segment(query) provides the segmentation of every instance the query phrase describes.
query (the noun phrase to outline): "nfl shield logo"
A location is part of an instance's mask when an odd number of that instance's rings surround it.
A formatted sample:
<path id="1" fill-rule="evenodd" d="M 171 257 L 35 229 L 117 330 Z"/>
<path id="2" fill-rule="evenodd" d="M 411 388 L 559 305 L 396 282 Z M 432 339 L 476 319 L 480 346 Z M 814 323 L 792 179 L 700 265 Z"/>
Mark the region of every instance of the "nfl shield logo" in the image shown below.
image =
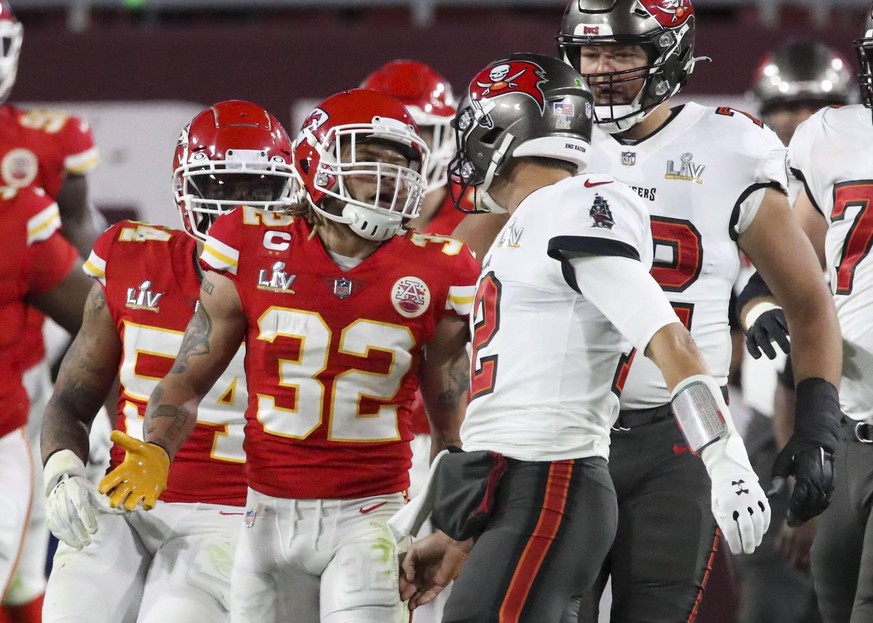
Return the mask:
<path id="1" fill-rule="evenodd" d="M 342 300 L 350 296 L 352 292 L 352 283 L 350 280 L 343 277 L 335 280 L 333 290 L 336 297 Z"/>
<path id="2" fill-rule="evenodd" d="M 627 166 L 631 166 L 635 165 L 636 161 L 636 152 L 626 151 L 621 153 L 621 161 L 623 165 Z"/>
<path id="3" fill-rule="evenodd" d="M 255 510 L 248 510 L 245 514 L 244 523 L 245 528 L 252 528 L 255 522 L 257 511 Z"/>

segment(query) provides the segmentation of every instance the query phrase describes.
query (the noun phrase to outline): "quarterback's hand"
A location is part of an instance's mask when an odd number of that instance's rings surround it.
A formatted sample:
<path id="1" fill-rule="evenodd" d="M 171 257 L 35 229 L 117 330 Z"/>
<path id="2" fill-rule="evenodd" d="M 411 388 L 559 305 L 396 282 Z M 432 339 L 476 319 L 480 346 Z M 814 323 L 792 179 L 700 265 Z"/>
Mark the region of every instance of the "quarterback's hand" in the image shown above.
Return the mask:
<path id="1" fill-rule="evenodd" d="M 52 454 L 44 467 L 44 481 L 46 485 L 46 517 L 49 529 L 58 539 L 70 547 L 80 550 L 91 543 L 91 537 L 98 529 L 96 515 L 100 510 L 93 485 L 85 476 L 85 467 L 81 460 L 70 450 L 65 449 Z"/>
<path id="2" fill-rule="evenodd" d="M 702 449 L 701 455 L 712 482 L 712 512 L 733 554 L 752 553 L 760 543 L 770 523 L 771 511 L 767 498 L 760 486 L 757 477 L 752 469 L 742 440 L 734 430 L 727 435 Z"/>
<path id="3" fill-rule="evenodd" d="M 752 471 L 712 484 L 712 512 L 733 554 L 751 554 L 760 544 L 770 522 L 771 511 L 765 494 L 758 482 L 757 477 Z"/>
<path id="4" fill-rule="evenodd" d="M 784 353 L 790 353 L 790 345 L 787 320 L 781 307 L 772 307 L 766 311 L 757 315 L 746 333 L 746 347 L 751 356 L 756 359 L 760 358 L 762 353 L 772 360 L 776 358 L 776 352 L 771 343 L 775 341 Z M 750 317 L 754 313 L 754 309 L 749 313 Z"/>
<path id="5" fill-rule="evenodd" d="M 407 602 L 410 610 L 430 602 L 457 576 L 473 545 L 472 540 L 461 542 L 455 541 L 439 530 L 418 541 L 412 543 L 403 560 L 399 581 L 401 598 Z"/>
<path id="6" fill-rule="evenodd" d="M 126 450 L 125 460 L 120 465 L 102 479 L 98 488 L 101 493 L 108 495 L 110 507 L 115 508 L 121 506 L 128 511 L 134 511 L 141 502 L 144 510 L 151 510 L 155 505 L 158 498 L 166 487 L 170 463 L 169 455 L 163 448 L 155 444 L 141 441 L 116 430 L 112 432 L 111 440 Z"/>

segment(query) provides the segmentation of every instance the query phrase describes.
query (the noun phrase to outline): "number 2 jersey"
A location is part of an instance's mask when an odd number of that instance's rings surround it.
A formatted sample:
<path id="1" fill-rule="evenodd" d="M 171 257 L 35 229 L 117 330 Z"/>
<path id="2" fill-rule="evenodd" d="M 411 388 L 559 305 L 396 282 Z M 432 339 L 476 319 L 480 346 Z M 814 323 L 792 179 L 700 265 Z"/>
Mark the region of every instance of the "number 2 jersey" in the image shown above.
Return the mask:
<path id="1" fill-rule="evenodd" d="M 78 253 L 59 233 L 61 223 L 57 205 L 40 190 L 32 188 L 18 189 L 6 187 L 0 189 L 0 238 L 3 242 L 3 260 L 0 264 L 0 352 L 0 438 L 27 423 L 29 405 L 28 397 L 22 384 L 22 374 L 28 367 L 21 357 L 20 340 L 29 310 L 25 302 L 25 297 L 49 292 L 73 270 Z"/>
<path id="2" fill-rule="evenodd" d="M 672 111 L 672 119 L 653 134 L 635 144 L 627 144 L 595 128 L 591 161 L 586 170 L 608 173 L 634 188 L 649 210 L 654 248 L 652 274 L 691 333 L 717 383 L 726 384 L 731 354 L 728 314 L 731 291 L 740 267 L 737 238 L 755 219 L 762 195 L 753 191 L 769 187 L 787 191 L 786 150 L 775 134 L 755 119 L 731 108 L 713 108 L 689 103 Z M 636 353 L 621 394 L 621 409 L 643 409 L 670 403 L 670 395 L 659 369 L 648 359 Z"/>
<path id="3" fill-rule="evenodd" d="M 247 476 L 250 487 L 268 495 L 287 498 L 357 498 L 402 491 L 408 487 L 411 458 L 410 410 L 416 388 L 423 346 L 433 338 L 436 325 L 447 315 L 455 315 L 466 321 L 479 268 L 468 247 L 453 239 L 414 233 L 391 238 L 353 269 L 345 271 L 337 266 L 304 219 L 240 208 L 215 220 L 201 258 L 204 267 L 224 274 L 234 282 L 248 320 L 246 370 L 250 396 L 246 429 Z"/>
<path id="4" fill-rule="evenodd" d="M 100 282 L 123 347 L 119 371 L 121 387 L 116 428 L 138 439 L 143 439 L 143 420 L 148 399 L 160 380 L 169 372 L 181 345 L 184 331 L 199 302 L 200 282 L 196 267 L 197 251 L 195 240 L 182 231 L 126 220 L 115 224 L 99 237 L 84 267 L 86 274 Z M 200 403 L 195 430 L 177 453 L 171 466 L 167 488 L 160 499 L 166 502 L 199 502 L 243 506 L 246 498 L 243 443 L 247 393 L 243 369 L 244 349 L 241 348 L 226 370 Z M 124 460 L 124 450 L 115 444 L 111 450 L 111 464 L 114 468 Z"/>
<path id="5" fill-rule="evenodd" d="M 0 185 L 15 188 L 35 187 L 42 188 L 50 198 L 56 198 L 66 177 L 70 174 L 85 174 L 96 166 L 99 159 L 90 128 L 87 123 L 75 117 L 57 111 L 19 108 L 8 103 L 0 106 Z M 42 333 L 43 315 L 31 309 L 28 314 L 26 330 L 19 343 L 25 370 L 41 362 L 45 354 Z"/>
<path id="6" fill-rule="evenodd" d="M 492 450 L 519 460 L 548 461 L 608 455 L 610 429 L 618 415 L 619 401 L 614 388 L 623 357 L 631 345 L 600 309 L 580 292 L 587 291 L 590 297 L 611 298 L 623 284 L 592 277 L 580 290 L 573 267 L 561 260 L 569 253 L 603 256 L 615 263 L 608 268 L 627 266 L 628 260 L 642 262 L 641 276 L 647 280 L 652 251 L 648 213 L 635 193 L 609 176 L 582 174 L 532 192 L 521 202 L 485 256 L 471 320 L 474 329 L 470 402 L 460 433 L 466 450 Z M 643 348 L 660 327 L 678 320 L 653 283 L 651 290 L 662 302 L 661 307 L 639 298 L 620 311 L 623 326 L 632 327 Z"/>
<path id="7" fill-rule="evenodd" d="M 833 294 L 843 340 L 843 366 L 840 390 L 841 409 L 849 417 L 873 424 L 873 259 L 869 255 L 873 238 L 873 125 L 871 110 L 859 105 L 837 108 L 825 108 L 815 114 L 798 127 L 789 145 L 789 165 L 793 174 L 802 181 L 813 204 L 828 223 L 825 245 L 826 265 L 831 290 Z"/>

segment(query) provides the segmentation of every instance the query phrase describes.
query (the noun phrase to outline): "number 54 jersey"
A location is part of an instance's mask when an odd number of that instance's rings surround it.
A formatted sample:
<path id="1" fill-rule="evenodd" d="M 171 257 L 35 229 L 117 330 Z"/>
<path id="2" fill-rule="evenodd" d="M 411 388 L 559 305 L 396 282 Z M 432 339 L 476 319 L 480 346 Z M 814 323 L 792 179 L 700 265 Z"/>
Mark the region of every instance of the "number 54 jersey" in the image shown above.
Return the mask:
<path id="1" fill-rule="evenodd" d="M 844 343 L 843 372 L 840 389 L 841 408 L 851 418 L 873 423 L 873 289 L 873 261 L 869 255 L 873 238 L 873 126 L 870 109 L 859 105 L 837 108 L 825 108 L 815 114 L 798 127 L 789 147 L 789 165 L 793 174 L 802 180 L 812 202 L 828 223 L 825 245 L 826 265 Z"/>
<path id="2" fill-rule="evenodd" d="M 730 295 L 740 267 L 737 239 L 751 224 L 759 207 L 761 194 L 754 191 L 770 187 L 787 192 L 786 150 L 775 134 L 756 119 L 729 107 L 712 108 L 690 103 L 673 110 L 671 119 L 655 133 L 634 144 L 626 144 L 595 128 L 591 161 L 586 170 L 608 173 L 627 184 L 641 197 L 649 210 L 654 248 L 652 273 L 700 349 L 716 381 L 726 383 L 731 352 L 728 318 Z M 633 359 L 621 396 L 621 409 L 642 409 L 670 403 L 670 396 L 658 367 L 639 353 Z"/>
<path id="3" fill-rule="evenodd" d="M 408 487 L 411 458 L 410 413 L 425 345 L 433 339 L 437 324 L 448 315 L 467 321 L 479 267 L 468 247 L 450 238 L 413 233 L 390 239 L 348 272 L 338 267 L 304 219 L 242 208 L 216 219 L 200 259 L 205 268 L 223 273 L 234 282 L 248 320 L 246 370 L 250 395 L 245 440 L 248 485 L 269 496 L 300 499 L 336 499 L 365 497 L 403 491 Z"/>
<path id="4" fill-rule="evenodd" d="M 160 380 L 169 372 L 181 345 L 184 332 L 199 302 L 200 280 L 196 270 L 197 250 L 195 240 L 182 231 L 130 221 L 121 221 L 111 227 L 98 238 L 84 268 L 87 274 L 101 283 L 110 313 L 114 319 L 123 350 L 119 370 L 121 388 L 116 428 L 138 439 L 143 437 L 143 418 L 148 399 Z M 240 506 L 245 504 L 246 488 L 243 466 L 244 413 L 247 397 L 243 367 L 244 351 L 241 347 L 230 365 L 200 403 L 195 430 L 177 453 L 170 469 L 168 485 L 160 500 L 167 502 L 200 502 Z M 125 451 L 116 445 L 111 450 L 111 463 L 114 468 L 124 459 Z"/>

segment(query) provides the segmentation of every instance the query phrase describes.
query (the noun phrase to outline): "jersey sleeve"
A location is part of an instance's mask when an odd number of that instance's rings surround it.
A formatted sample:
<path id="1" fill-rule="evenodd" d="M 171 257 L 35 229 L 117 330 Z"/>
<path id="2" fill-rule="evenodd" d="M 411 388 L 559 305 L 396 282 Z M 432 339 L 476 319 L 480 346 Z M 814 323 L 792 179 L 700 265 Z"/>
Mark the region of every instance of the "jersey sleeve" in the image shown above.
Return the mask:
<path id="1" fill-rule="evenodd" d="M 818 133 L 823 124 L 824 116 L 829 109 L 825 108 L 817 112 L 800 124 L 793 135 L 788 150 L 788 166 L 792 176 L 801 185 L 805 188 L 810 199 L 817 210 L 822 211 L 816 202 L 816 195 L 809 186 L 812 182 L 811 176 L 813 172 L 812 165 L 813 144 Z"/>
<path id="2" fill-rule="evenodd" d="M 51 290 L 70 273 L 78 256 L 75 249 L 60 233 L 60 215 L 57 205 L 41 191 L 32 189 L 21 190 L 18 201 L 19 207 L 27 211 L 27 247 L 29 256 L 28 291 L 32 294 L 40 294 Z"/>
<path id="3" fill-rule="evenodd" d="M 204 270 L 211 270 L 224 274 L 232 279 L 236 277 L 238 268 L 241 228 L 242 224 L 241 217 L 242 210 L 236 209 L 229 213 L 221 215 L 213 222 L 209 229 L 209 234 L 199 259 L 201 266 Z"/>
<path id="4" fill-rule="evenodd" d="M 67 174 L 78 175 L 86 174 L 96 167 L 99 162 L 99 153 L 95 144 L 90 126 L 86 121 L 74 116 L 68 116 L 59 133 L 59 141 L 63 148 L 64 166 Z"/>
<path id="5" fill-rule="evenodd" d="M 603 314 L 640 352 L 644 352 L 650 340 L 658 330 L 669 324 L 681 322 L 659 286 L 641 263 L 625 257 L 615 257 L 591 255 L 570 260 L 579 292 L 600 310 Z"/>
<path id="6" fill-rule="evenodd" d="M 480 267 L 471 250 L 466 244 L 462 244 L 462 248 L 455 260 L 454 277 L 449 287 L 446 303 L 446 310 L 450 310 L 459 316 L 464 317 L 469 316 L 473 304 L 476 285 L 480 271 Z"/>
<path id="7" fill-rule="evenodd" d="M 564 185 L 559 194 L 549 200 L 559 202 L 560 208 L 551 212 L 550 231 L 562 233 L 548 240 L 548 255 L 554 259 L 564 260 L 581 254 L 624 257 L 643 262 L 648 270 L 651 263 L 651 234 L 648 214 L 640 198 L 628 188 L 610 176 L 600 175 L 572 178 L 573 183 Z"/>
<path id="8" fill-rule="evenodd" d="M 732 221 L 732 236 L 737 237 L 746 231 L 753 221 L 763 200 L 764 190 L 771 188 L 786 194 L 789 192 L 789 178 L 786 160 L 787 150 L 772 130 L 765 126 L 761 127 L 749 122 L 743 114 L 732 118 L 744 126 L 735 143 L 741 151 L 740 156 L 751 160 L 754 164 L 754 174 L 737 200 Z"/>
<path id="9" fill-rule="evenodd" d="M 97 281 L 105 288 L 106 286 L 106 271 L 111 249 L 114 241 L 119 238 L 122 230 L 129 221 L 122 221 L 111 226 L 98 237 L 94 244 L 92 250 L 82 268 L 86 275 Z"/>

